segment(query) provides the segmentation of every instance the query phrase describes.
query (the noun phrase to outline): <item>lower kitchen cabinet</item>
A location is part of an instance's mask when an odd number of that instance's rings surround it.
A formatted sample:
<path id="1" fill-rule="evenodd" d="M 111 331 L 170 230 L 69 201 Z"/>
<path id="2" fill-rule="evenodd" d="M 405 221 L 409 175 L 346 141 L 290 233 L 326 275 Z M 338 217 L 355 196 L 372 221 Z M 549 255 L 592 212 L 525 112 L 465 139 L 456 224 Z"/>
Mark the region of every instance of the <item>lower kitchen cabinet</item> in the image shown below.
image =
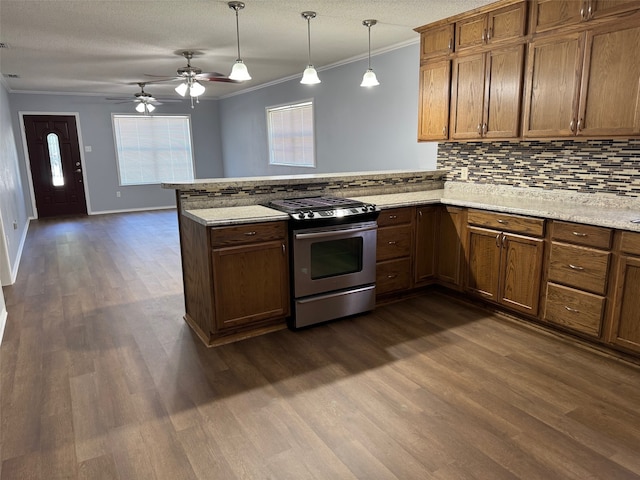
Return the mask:
<path id="1" fill-rule="evenodd" d="M 436 206 L 416 207 L 416 221 L 414 279 L 415 284 L 419 285 L 431 283 L 435 279 L 436 273 L 436 264 L 437 260 L 436 253 L 437 241 L 439 233 L 438 228 L 438 223 L 440 207 Z"/>
<path id="2" fill-rule="evenodd" d="M 412 288 L 412 275 L 414 236 L 414 225 L 415 207 L 401 207 L 382 211 L 378 219 L 377 243 L 376 248 L 376 293 L 378 297 L 389 293 L 406 291 Z"/>
<path id="3" fill-rule="evenodd" d="M 438 213 L 437 221 L 436 262 L 436 275 L 438 282 L 450 288 L 459 289 L 462 285 L 463 250 L 462 241 L 464 237 L 465 214 L 466 210 L 458 207 L 444 206 L 440 206 Z"/>
<path id="4" fill-rule="evenodd" d="M 640 354 L 640 233 L 622 232 L 621 237 L 620 255 L 616 277 L 616 285 L 613 315 L 608 338 L 609 343 Z"/>
<path id="5" fill-rule="evenodd" d="M 471 293 L 519 312 L 535 317 L 538 312 L 544 248 L 544 239 L 521 235 L 513 232 L 530 232 L 542 236 L 544 229 L 544 220 L 503 214 L 470 210 L 468 215 L 467 266 L 467 290 Z M 500 230 L 479 227 L 475 225 L 504 227 Z"/>

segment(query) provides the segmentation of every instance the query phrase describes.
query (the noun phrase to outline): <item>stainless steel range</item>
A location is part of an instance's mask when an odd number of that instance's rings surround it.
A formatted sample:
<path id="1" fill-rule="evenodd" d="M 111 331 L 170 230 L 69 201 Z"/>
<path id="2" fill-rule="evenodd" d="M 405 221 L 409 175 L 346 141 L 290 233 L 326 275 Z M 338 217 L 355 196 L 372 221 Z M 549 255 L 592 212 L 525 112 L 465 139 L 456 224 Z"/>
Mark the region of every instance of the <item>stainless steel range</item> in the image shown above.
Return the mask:
<path id="1" fill-rule="evenodd" d="M 375 307 L 376 244 L 378 208 L 374 205 L 344 198 L 323 196 L 270 201 L 269 207 L 289 213 L 292 282 L 292 316 L 289 326 L 294 329 L 371 310 Z"/>

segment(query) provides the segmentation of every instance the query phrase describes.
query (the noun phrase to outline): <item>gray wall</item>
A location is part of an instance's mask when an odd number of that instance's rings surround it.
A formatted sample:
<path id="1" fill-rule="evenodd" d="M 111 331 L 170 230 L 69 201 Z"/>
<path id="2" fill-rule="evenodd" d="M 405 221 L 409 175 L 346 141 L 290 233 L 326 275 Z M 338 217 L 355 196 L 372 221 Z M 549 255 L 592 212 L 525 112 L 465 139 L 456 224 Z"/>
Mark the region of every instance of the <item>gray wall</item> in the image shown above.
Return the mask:
<path id="1" fill-rule="evenodd" d="M 29 189 L 22 141 L 19 112 L 28 113 L 38 112 L 79 114 L 79 124 L 81 135 L 81 150 L 86 146 L 91 146 L 92 152 L 83 152 L 85 172 L 91 213 L 158 208 L 175 206 L 175 193 L 171 190 L 162 189 L 159 185 L 119 186 L 115 156 L 115 149 L 111 113 L 134 113 L 133 104 L 115 104 L 101 97 L 65 95 L 23 94 L 13 93 L 9 95 L 11 118 L 16 139 L 22 178 L 25 189 Z M 167 103 L 158 108 L 157 113 L 180 114 L 191 114 L 191 119 L 196 175 L 199 178 L 222 177 L 223 173 L 222 155 L 217 101 L 202 101 L 192 110 L 185 101 L 180 103 Z M 28 213 L 32 215 L 30 198 L 28 197 Z M 121 198 L 116 196 L 117 191 L 121 191 Z"/>
<path id="2" fill-rule="evenodd" d="M 4 86 L 0 83 L 0 284 L 9 285 L 17 272 L 17 264 L 29 221 L 27 210 L 26 199 L 20 172 L 18 151 L 16 143 L 16 137 L 12 123 L 12 117 L 9 106 L 9 95 Z"/>
<path id="3" fill-rule="evenodd" d="M 316 85 L 300 85 L 299 78 L 220 100 L 221 133 L 225 177 L 264 175 L 405 169 L 415 170 L 436 168 L 437 143 L 417 143 L 418 94 L 419 78 L 419 45 L 414 44 L 372 57 L 372 66 L 381 85 L 371 88 L 359 87 L 362 76 L 367 67 L 366 59 L 318 72 L 323 83 Z M 316 143 L 316 168 L 268 166 L 268 155 L 265 107 L 303 100 L 314 98 Z"/>

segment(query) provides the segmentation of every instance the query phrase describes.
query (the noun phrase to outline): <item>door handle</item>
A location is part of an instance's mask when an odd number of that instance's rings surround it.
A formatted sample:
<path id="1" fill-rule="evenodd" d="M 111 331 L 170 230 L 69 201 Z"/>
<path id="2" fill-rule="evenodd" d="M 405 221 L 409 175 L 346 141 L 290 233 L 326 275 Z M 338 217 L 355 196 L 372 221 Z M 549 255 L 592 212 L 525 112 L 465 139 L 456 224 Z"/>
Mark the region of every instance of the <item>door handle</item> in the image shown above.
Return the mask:
<path id="1" fill-rule="evenodd" d="M 82 173 L 82 170 L 79 168 L 74 172 L 78 173 Z"/>

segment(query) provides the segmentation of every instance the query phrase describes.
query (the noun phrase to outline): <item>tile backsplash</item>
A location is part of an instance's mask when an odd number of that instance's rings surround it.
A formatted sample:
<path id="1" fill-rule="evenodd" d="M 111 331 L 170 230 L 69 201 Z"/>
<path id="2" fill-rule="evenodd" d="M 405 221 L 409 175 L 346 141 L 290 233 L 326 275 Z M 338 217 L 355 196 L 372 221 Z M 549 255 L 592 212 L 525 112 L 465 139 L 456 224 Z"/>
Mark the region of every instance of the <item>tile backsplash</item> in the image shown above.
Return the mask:
<path id="1" fill-rule="evenodd" d="M 461 167 L 468 167 L 468 182 L 540 188 L 551 190 L 565 190 L 586 193 L 610 194 L 640 198 L 640 139 L 601 140 L 569 140 L 493 142 L 443 143 L 438 144 L 438 168 L 450 169 L 447 180 L 461 181 Z"/>

